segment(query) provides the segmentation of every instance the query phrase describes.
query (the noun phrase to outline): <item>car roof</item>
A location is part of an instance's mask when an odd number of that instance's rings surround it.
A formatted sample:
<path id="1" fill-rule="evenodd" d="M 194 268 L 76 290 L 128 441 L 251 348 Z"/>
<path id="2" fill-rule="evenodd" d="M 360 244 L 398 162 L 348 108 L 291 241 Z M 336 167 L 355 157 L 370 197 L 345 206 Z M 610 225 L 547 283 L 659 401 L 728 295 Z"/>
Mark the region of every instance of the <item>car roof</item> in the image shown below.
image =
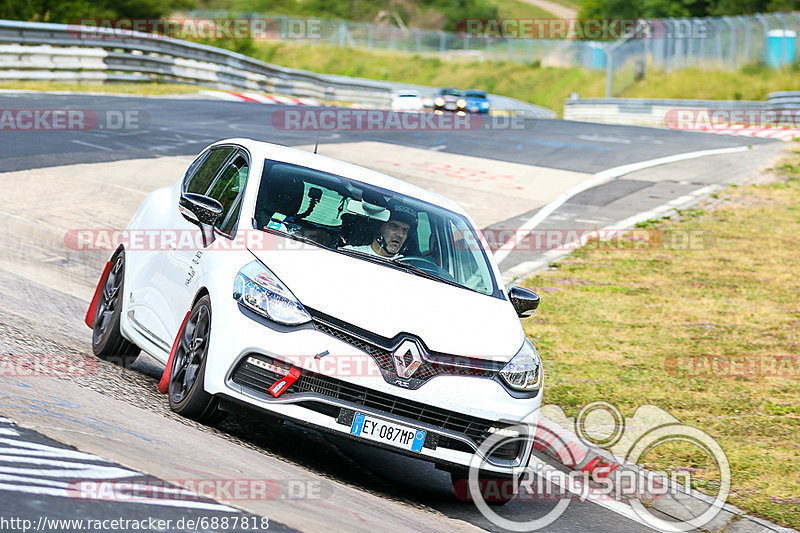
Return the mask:
<path id="1" fill-rule="evenodd" d="M 465 216 L 469 216 L 459 205 L 445 197 L 391 176 L 353 164 L 321 155 L 297 149 L 271 143 L 245 138 L 232 138 L 216 142 L 212 146 L 231 144 L 242 146 L 250 152 L 251 157 L 283 162 L 306 167 L 341 176 L 409 196 L 455 212 Z"/>
<path id="2" fill-rule="evenodd" d="M 485 97 L 488 95 L 485 91 L 472 89 L 465 90 L 465 94 L 470 95 L 479 95 Z"/>

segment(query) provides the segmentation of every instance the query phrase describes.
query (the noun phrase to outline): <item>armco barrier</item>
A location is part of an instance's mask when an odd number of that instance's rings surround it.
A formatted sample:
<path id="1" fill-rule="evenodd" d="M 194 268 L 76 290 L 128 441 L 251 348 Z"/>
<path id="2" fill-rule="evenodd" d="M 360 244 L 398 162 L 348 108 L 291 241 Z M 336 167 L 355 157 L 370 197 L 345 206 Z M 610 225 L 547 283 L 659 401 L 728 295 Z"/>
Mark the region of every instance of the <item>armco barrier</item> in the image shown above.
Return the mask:
<path id="1" fill-rule="evenodd" d="M 0 20 L 0 81 L 15 80 L 63 80 L 96 82 L 111 81 L 169 81 L 225 89 L 242 89 L 324 100 L 351 102 L 384 108 L 390 105 L 393 92 L 408 85 L 316 73 L 273 65 L 230 51 L 176 39 L 135 32 L 122 32 L 99 28 L 89 28 L 82 34 L 80 26 Z M 493 97 L 502 109 L 535 118 L 553 118 L 556 114 L 548 109 L 505 97 Z M 424 92 L 433 94 L 434 88 L 419 87 Z"/>
<path id="2" fill-rule="evenodd" d="M 586 99 L 567 99 L 564 110 L 564 120 L 661 127 L 665 127 L 665 115 L 669 110 L 678 109 L 714 109 L 737 110 L 755 110 L 768 109 L 768 103 L 763 101 L 723 100 L 648 99 L 630 98 L 590 98 Z"/>
<path id="3" fill-rule="evenodd" d="M 112 80 L 143 81 L 172 81 L 224 88 L 257 90 L 287 94 L 294 96 L 346 101 L 356 101 L 372 105 L 389 105 L 393 88 L 387 84 L 372 81 L 329 76 L 271 65 L 237 53 L 199 44 L 134 32 L 115 32 L 93 28 L 91 34 L 82 34 L 78 26 L 10 21 L 0 21 L 0 63 L 4 68 L 0 75 L 3 80 L 45 79 L 49 78 L 94 81 Z"/>
<path id="4" fill-rule="evenodd" d="M 770 109 L 800 109 L 800 91 L 783 91 L 781 92 L 777 92 L 769 93 L 767 102 Z"/>

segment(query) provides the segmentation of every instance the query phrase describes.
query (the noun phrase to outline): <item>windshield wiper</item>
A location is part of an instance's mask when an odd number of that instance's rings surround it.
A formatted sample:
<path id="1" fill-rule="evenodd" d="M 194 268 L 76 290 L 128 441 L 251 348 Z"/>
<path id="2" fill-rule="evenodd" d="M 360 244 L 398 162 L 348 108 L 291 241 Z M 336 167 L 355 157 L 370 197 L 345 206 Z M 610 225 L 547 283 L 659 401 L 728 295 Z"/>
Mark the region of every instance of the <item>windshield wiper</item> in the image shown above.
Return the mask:
<path id="1" fill-rule="evenodd" d="M 339 248 L 335 250 L 344 254 L 361 257 L 376 263 L 386 264 L 403 270 L 409 273 L 430 279 L 436 281 L 440 281 L 453 286 L 461 288 L 468 288 L 456 282 L 436 275 L 421 268 L 397 259 L 388 258 L 356 250 Z"/>
<path id="2" fill-rule="evenodd" d="M 432 273 L 414 265 L 395 259 L 387 259 L 387 261 L 402 268 L 411 273 L 430 279 L 443 282 L 450 285 L 461 288 L 466 288 L 466 287 L 456 282 Z"/>

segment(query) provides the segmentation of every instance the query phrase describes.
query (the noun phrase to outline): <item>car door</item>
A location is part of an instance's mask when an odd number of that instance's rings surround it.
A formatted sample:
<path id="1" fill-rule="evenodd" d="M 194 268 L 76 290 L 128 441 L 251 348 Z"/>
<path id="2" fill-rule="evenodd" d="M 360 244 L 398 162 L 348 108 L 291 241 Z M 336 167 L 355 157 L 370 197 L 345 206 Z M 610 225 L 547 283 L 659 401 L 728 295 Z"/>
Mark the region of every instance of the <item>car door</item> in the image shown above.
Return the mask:
<path id="1" fill-rule="evenodd" d="M 201 194 L 219 201 L 223 207 L 222 213 L 215 226 L 216 239 L 234 239 L 242 198 L 249 173 L 250 164 L 248 155 L 244 150 L 234 148 L 227 153 L 225 157 L 215 157 L 215 162 L 208 165 L 213 166 L 220 160 L 224 161 L 214 173 L 209 169 L 207 173 L 201 167 L 196 175 L 186 183 L 184 192 Z M 174 336 L 199 289 L 208 253 L 227 253 L 220 243 L 204 248 L 201 240 L 194 246 L 178 246 L 166 254 L 163 266 L 162 290 L 169 303 L 169 315 L 165 317 L 169 330 Z M 197 232 L 198 228 L 178 213 L 175 222 L 190 232 Z M 217 246 L 223 249 L 218 252 L 214 251 Z"/>

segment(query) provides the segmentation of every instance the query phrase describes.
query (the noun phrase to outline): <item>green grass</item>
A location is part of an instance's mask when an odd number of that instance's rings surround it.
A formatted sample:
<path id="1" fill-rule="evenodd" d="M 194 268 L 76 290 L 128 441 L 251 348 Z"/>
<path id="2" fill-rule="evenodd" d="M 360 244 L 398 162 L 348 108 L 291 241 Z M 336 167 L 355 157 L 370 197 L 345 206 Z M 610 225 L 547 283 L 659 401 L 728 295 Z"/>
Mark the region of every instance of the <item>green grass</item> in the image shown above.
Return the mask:
<path id="1" fill-rule="evenodd" d="M 341 19 L 361 22 L 394 23 L 395 16 L 399 17 L 407 27 L 425 29 L 450 29 L 459 20 L 473 18 L 494 18 L 498 16 L 497 5 L 491 0 L 461 0 L 457 2 L 436 0 L 240 0 L 200 0 L 197 7 L 201 9 L 224 10 L 231 13 L 252 12 L 272 14 L 282 14 L 301 17 L 317 17 L 327 19 Z"/>
<path id="2" fill-rule="evenodd" d="M 48 91 L 93 92 L 140 95 L 144 96 L 151 95 L 185 94 L 194 93 L 201 89 L 196 86 L 171 83 L 116 83 L 112 84 L 94 83 L 68 82 L 21 81 L 0 82 L 0 89 L 21 90 Z"/>
<path id="3" fill-rule="evenodd" d="M 498 18 L 504 19 L 509 18 L 538 19 L 550 19 L 555 17 L 552 13 L 534 5 L 518 0 L 493 0 L 493 4 L 497 5 L 498 9 Z"/>
<path id="4" fill-rule="evenodd" d="M 324 73 L 435 86 L 452 86 L 464 88 L 478 88 L 547 107 L 560 112 L 569 93 L 579 89 L 583 95 L 602 96 L 605 85 L 604 73 L 577 68 L 540 67 L 536 64 L 522 64 L 511 62 L 464 60 L 445 60 L 433 55 L 412 55 L 404 53 L 358 50 L 322 45 L 314 45 L 284 42 L 258 42 L 235 43 L 242 52 L 270 63 Z"/>
<path id="5" fill-rule="evenodd" d="M 625 417 L 643 404 L 660 407 L 684 423 L 702 429 L 718 441 L 731 461 L 733 490 L 728 501 L 746 511 L 795 529 L 800 527 L 800 333 L 800 258 L 796 243 L 800 228 L 800 150 L 773 170 L 781 180 L 767 185 L 732 187 L 719 194 L 727 199 L 704 208 L 685 211 L 669 220 L 649 221 L 645 226 L 652 235 L 684 235 L 692 231 L 704 237 L 702 246 L 663 245 L 639 250 L 599 248 L 579 250 L 552 269 L 529 278 L 522 283 L 543 295 L 537 315 L 524 322 L 527 335 L 540 349 L 546 372 L 545 403 L 559 405 L 572 417 L 586 404 L 601 399 L 619 407 Z M 740 375 L 696 375 L 673 363 L 682 356 L 794 356 L 793 376 Z M 720 474 L 707 462 L 684 449 L 666 447 L 646 457 L 646 466 L 670 470 L 690 466 L 696 488 L 714 494 Z"/>
<path id="6" fill-rule="evenodd" d="M 605 72 L 577 68 L 541 67 L 539 63 L 526 64 L 504 61 L 481 61 L 457 58 L 443 59 L 434 54 L 418 55 L 377 50 L 371 51 L 300 43 L 235 40 L 237 41 L 208 43 L 229 48 L 270 63 L 318 72 L 390 81 L 400 81 L 424 85 L 478 88 L 547 107 L 561 114 L 567 97 L 571 92 L 578 92 L 582 98 L 605 96 Z M 674 71 L 668 74 L 651 70 L 647 78 L 628 87 L 620 96 L 627 97 L 765 100 L 770 91 L 795 90 L 800 72 L 800 64 L 776 70 L 757 65 L 750 65 L 735 72 L 692 69 Z M 161 94 L 193 92 L 195 88 L 177 84 L 124 84 L 106 85 L 35 82 L 9 82 L 0 84 L 0 88 L 20 88 L 120 92 L 138 94 Z"/>
<path id="7" fill-rule="evenodd" d="M 647 78 L 629 87 L 622 96 L 631 97 L 685 98 L 739 100 L 766 100 L 768 93 L 774 91 L 797 90 L 800 77 L 800 64 L 796 64 L 780 69 L 770 69 L 758 64 L 748 65 L 736 71 L 729 72 L 716 70 L 691 68 L 674 71 L 668 74 L 661 71 L 649 71 Z"/>

